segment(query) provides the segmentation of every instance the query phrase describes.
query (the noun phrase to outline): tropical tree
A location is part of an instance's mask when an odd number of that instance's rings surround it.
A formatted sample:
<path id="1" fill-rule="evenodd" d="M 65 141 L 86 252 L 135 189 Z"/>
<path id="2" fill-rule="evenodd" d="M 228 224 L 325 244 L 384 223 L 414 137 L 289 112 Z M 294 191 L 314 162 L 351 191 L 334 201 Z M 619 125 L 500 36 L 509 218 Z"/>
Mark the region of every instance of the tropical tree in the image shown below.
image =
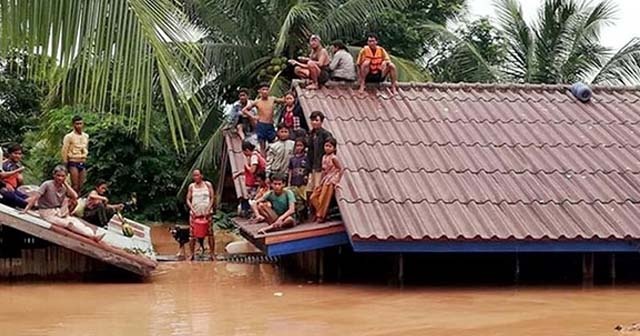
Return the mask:
<path id="1" fill-rule="evenodd" d="M 128 117 L 123 119 L 130 120 L 130 129 L 140 130 L 146 143 L 150 140 L 151 119 L 162 117 L 153 113 L 155 100 L 160 99 L 166 113 L 165 117 L 175 145 L 184 144 L 185 138 L 183 120 L 187 120 L 192 129 L 196 128 L 196 115 L 202 111 L 194 89 L 203 72 L 201 47 L 193 41 L 199 39 L 198 30 L 172 0 L 0 0 L 0 53 L 7 55 L 18 52 L 30 55 L 42 55 L 50 57 L 35 58 L 24 74 L 48 86 L 47 108 L 65 105 L 82 105 L 97 113 L 113 112 Z"/>
<path id="2" fill-rule="evenodd" d="M 600 33 L 603 27 L 615 22 L 616 7 L 611 1 L 603 1 L 595 3 L 573 0 L 546 0 L 540 9 L 536 20 L 532 23 L 527 23 L 523 16 L 522 9 L 517 0 L 497 0 L 496 4 L 498 29 L 505 42 L 506 59 L 500 65 L 493 65 L 480 54 L 474 46 L 458 36 L 451 38 L 464 47 L 460 49 L 460 57 L 475 58 L 461 63 L 470 65 L 479 64 L 487 67 L 485 81 L 498 81 L 540 83 L 570 83 L 578 81 L 590 82 L 594 84 L 621 85 L 631 85 L 640 83 L 640 39 L 636 38 L 632 39 L 622 48 L 616 52 L 602 45 Z M 459 72 L 471 72 L 470 68 L 458 67 Z M 442 32 L 444 28 L 433 28 Z M 452 33 L 444 32 L 451 37 Z"/>

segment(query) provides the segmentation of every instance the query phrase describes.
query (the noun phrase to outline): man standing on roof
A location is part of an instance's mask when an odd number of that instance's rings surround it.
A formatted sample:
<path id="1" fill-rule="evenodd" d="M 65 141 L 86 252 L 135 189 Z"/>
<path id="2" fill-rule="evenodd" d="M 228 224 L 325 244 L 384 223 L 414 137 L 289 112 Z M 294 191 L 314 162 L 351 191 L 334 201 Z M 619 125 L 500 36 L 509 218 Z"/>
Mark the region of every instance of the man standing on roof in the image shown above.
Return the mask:
<path id="1" fill-rule="evenodd" d="M 238 100 L 233 104 L 231 108 L 230 119 L 230 127 L 235 129 L 241 140 L 244 141 L 247 134 L 252 133 L 255 124 L 255 120 L 249 117 L 243 113 L 243 110 L 250 102 L 248 98 L 248 90 L 244 88 L 240 88 L 238 95 Z M 249 115 L 254 116 L 256 115 L 255 107 L 249 111 Z"/>
<path id="2" fill-rule="evenodd" d="M 298 60 L 289 60 L 289 63 L 295 66 L 294 73 L 301 78 L 310 80 L 311 84 L 305 87 L 308 89 L 316 89 L 325 83 L 329 80 L 329 66 L 330 62 L 329 55 L 325 48 L 322 45 L 320 37 L 317 35 L 312 35 L 310 38 L 309 43 L 311 51 L 308 57 L 299 57 Z"/>
<path id="3" fill-rule="evenodd" d="M 266 82 L 259 85 L 259 93 L 260 95 L 258 99 L 248 104 L 242 111 L 245 116 L 255 121 L 255 129 L 260 146 L 260 151 L 263 157 L 266 157 L 267 144 L 273 141 L 276 136 L 276 132 L 274 128 L 274 110 L 275 104 L 280 104 L 284 103 L 284 98 L 277 98 L 269 95 L 270 85 Z M 257 108 L 257 116 L 252 115 L 250 112 L 253 108 Z"/>
<path id="4" fill-rule="evenodd" d="M 67 134 L 63 139 L 62 156 L 62 160 L 65 164 L 70 174 L 72 188 L 78 193 L 80 193 L 86 176 L 86 167 L 85 163 L 88 156 L 88 152 L 89 136 L 85 133 L 83 131 L 84 124 L 81 116 L 75 115 L 72 120 L 73 131 Z"/>
<path id="5" fill-rule="evenodd" d="M 359 74 L 359 91 L 364 94 L 365 88 L 365 83 L 380 83 L 384 81 L 387 76 L 390 76 L 391 82 L 391 90 L 394 94 L 397 90 L 397 73 L 395 65 L 392 63 L 388 54 L 384 48 L 378 46 L 378 37 L 374 34 L 368 34 L 367 45 L 362 48 L 358 56 L 357 63 L 360 71 Z"/>

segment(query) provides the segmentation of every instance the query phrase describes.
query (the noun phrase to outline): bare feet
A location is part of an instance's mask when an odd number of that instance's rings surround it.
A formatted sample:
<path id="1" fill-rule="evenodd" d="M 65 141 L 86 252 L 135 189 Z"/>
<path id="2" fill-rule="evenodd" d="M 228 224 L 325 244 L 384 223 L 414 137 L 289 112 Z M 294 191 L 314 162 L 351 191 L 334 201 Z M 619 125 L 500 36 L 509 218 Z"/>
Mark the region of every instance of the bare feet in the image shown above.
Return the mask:
<path id="1" fill-rule="evenodd" d="M 359 95 L 360 94 L 364 94 L 365 92 L 365 86 L 363 85 L 362 84 L 358 90 Z"/>
<path id="2" fill-rule="evenodd" d="M 318 85 L 314 83 L 311 84 L 305 87 L 306 89 L 310 90 L 314 90 L 318 89 Z"/>
<path id="3" fill-rule="evenodd" d="M 321 217 L 317 217 L 315 221 L 316 223 L 321 224 L 319 223 L 323 223 L 327 220 L 325 218 Z"/>

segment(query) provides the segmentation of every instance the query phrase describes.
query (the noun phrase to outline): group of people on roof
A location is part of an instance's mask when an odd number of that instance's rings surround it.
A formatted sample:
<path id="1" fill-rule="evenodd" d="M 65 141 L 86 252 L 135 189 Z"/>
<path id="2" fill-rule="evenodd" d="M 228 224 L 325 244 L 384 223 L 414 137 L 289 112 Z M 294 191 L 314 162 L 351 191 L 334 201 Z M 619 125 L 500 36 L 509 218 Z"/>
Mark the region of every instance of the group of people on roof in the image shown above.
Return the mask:
<path id="1" fill-rule="evenodd" d="M 310 82 L 306 89 L 316 89 L 330 80 L 340 82 L 351 82 L 358 81 L 360 93 L 364 92 L 366 83 L 381 83 L 389 76 L 391 83 L 391 92 L 397 92 L 397 73 L 395 65 L 392 63 L 389 55 L 384 48 L 378 45 L 378 37 L 374 34 L 368 34 L 367 39 L 367 45 L 361 49 L 355 62 L 344 43 L 338 40 L 332 43 L 333 58 L 322 44 L 321 38 L 317 35 L 312 35 L 309 40 L 310 52 L 308 57 L 300 57 L 295 60 L 289 60 L 289 64 L 293 65 L 295 75 L 303 79 L 308 79 Z"/>
<path id="2" fill-rule="evenodd" d="M 310 218 L 314 221 L 321 222 L 325 221 L 331 200 L 342 176 L 342 166 L 336 155 L 337 142 L 333 135 L 323 127 L 325 116 L 321 111 L 314 111 L 309 114 L 310 128 L 294 92 L 289 92 L 281 99 L 269 95 L 269 85 L 265 83 L 259 86 L 260 95 L 254 102 L 247 99 L 247 90 L 240 89 L 239 98 L 232 109 L 230 129 L 236 130 L 239 137 L 243 140 L 242 151 L 245 157 L 245 162 L 241 170 L 233 173 L 234 180 L 243 176 L 247 194 L 240 204 L 242 216 L 251 218 L 254 223 L 268 223 L 259 231 L 262 233 L 294 226 L 302 219 Z M 283 104 L 276 128 L 274 128 L 275 104 Z M 254 132 L 257 141 L 251 141 Z"/>
<path id="3" fill-rule="evenodd" d="M 23 151 L 20 144 L 12 144 L 8 146 L 6 158 L 2 153 L 2 163 L 0 171 L 0 203 L 12 207 L 21 209 L 21 214 L 27 214 L 31 210 L 37 209 L 40 217 L 54 225 L 66 228 L 74 232 L 93 239 L 99 242 L 107 232 L 102 228 L 106 227 L 112 216 L 125 208 L 125 204 L 110 204 L 105 194 L 107 190 L 107 182 L 103 180 L 98 180 L 93 190 L 83 199 L 79 198 L 86 176 L 86 161 L 88 157 L 89 136 L 83 131 L 84 123 L 80 116 L 74 116 L 72 120 L 73 130 L 64 137 L 61 153 L 62 163 L 54 168 L 52 174 L 52 179 L 42 183 L 38 189 L 30 191 L 24 186 L 23 173 L 25 168 L 22 164 Z M 67 182 L 68 176 L 71 183 Z"/>

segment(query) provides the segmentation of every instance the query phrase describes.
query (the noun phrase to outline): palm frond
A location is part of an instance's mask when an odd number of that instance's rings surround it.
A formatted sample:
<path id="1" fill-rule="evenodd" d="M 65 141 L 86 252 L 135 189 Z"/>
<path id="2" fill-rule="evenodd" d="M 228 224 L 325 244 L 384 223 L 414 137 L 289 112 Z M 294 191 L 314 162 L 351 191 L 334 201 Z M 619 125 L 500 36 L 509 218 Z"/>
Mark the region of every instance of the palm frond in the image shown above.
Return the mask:
<path id="1" fill-rule="evenodd" d="M 278 33 L 277 40 L 274 52 L 274 56 L 278 56 L 281 55 L 288 41 L 291 41 L 295 36 L 291 36 L 291 29 L 296 25 L 302 26 L 298 31 L 303 33 L 310 34 L 310 33 L 306 27 L 308 22 L 314 22 L 318 19 L 320 12 L 320 8 L 313 2 L 302 0 L 298 0 L 294 5 L 290 7 Z M 303 40 L 306 37 L 297 36 Z"/>
<path id="2" fill-rule="evenodd" d="M 327 1 L 332 4 L 330 9 L 323 18 L 314 25 L 313 32 L 320 34 L 321 37 L 329 41 L 333 39 L 340 38 L 344 40 L 350 38 L 356 33 L 361 33 L 363 24 L 370 18 L 378 15 L 384 11 L 390 9 L 400 9 L 405 8 L 410 4 L 411 0 L 355 0 L 335 1 Z"/>
<path id="3" fill-rule="evenodd" d="M 514 80 L 524 82 L 531 82 L 535 64 L 535 40 L 532 30 L 527 24 L 523 17 L 522 8 L 516 0 L 497 0 L 495 4 L 498 22 L 505 37 L 506 43 L 506 54 L 507 61 L 504 67 L 503 72 Z"/>
<path id="4" fill-rule="evenodd" d="M 633 38 L 614 55 L 608 60 L 594 77 L 592 81 L 593 84 L 619 85 L 640 85 L 640 38 Z"/>
<path id="5" fill-rule="evenodd" d="M 424 25 L 424 28 L 437 34 L 445 40 L 451 41 L 457 45 L 457 53 L 451 56 L 457 59 L 459 65 L 464 65 L 456 70 L 461 75 L 456 77 L 462 78 L 467 77 L 474 81 L 501 81 L 501 74 L 484 58 L 474 45 L 462 39 L 442 25 L 432 23 L 430 24 Z M 483 73 L 485 78 L 478 78 L 476 74 L 480 72 Z"/>
<path id="6" fill-rule="evenodd" d="M 224 124 L 220 124 L 215 131 L 207 140 L 197 153 L 189 171 L 190 172 L 196 169 L 200 169 L 204 172 L 219 172 L 220 169 L 224 169 L 226 167 L 220 167 L 220 161 L 224 144 Z M 191 175 L 187 174 L 179 190 L 178 195 L 184 195 L 191 180 Z"/>
<path id="7" fill-rule="evenodd" d="M 155 84 L 159 85 L 159 91 L 164 102 L 166 116 L 176 148 L 184 139 L 181 124 L 185 119 L 196 129 L 194 114 L 200 113 L 197 97 L 187 90 L 190 80 L 198 81 L 203 71 L 201 49 L 193 40 L 193 32 L 197 30 L 175 4 L 173 0 L 24 0 L 18 1 L 0 0 L 0 52 L 6 53 L 19 49 L 31 54 L 49 56 L 58 62 L 44 62 L 33 65 L 29 72 L 30 77 L 46 82 L 62 104 L 82 104 L 97 112 L 113 111 L 122 114 L 131 115 L 143 131 L 145 142 L 149 140 L 149 125 Z"/>

